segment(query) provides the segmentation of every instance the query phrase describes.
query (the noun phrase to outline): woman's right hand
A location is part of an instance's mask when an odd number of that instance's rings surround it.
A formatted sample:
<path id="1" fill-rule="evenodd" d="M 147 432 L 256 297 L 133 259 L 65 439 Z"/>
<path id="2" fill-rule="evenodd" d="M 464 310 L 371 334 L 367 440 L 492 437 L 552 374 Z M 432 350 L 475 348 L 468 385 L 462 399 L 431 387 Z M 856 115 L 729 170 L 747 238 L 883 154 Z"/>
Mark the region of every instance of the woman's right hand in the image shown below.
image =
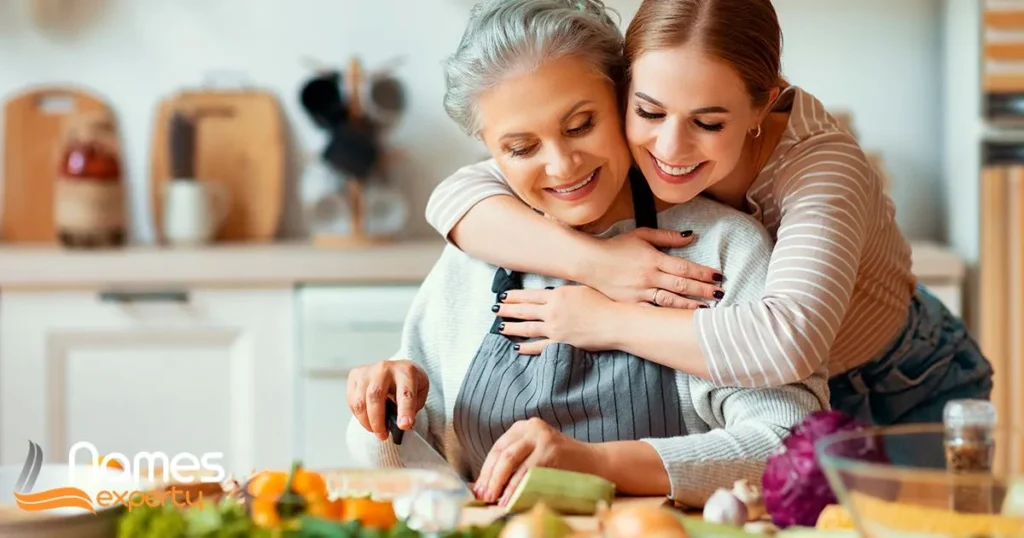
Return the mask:
<path id="1" fill-rule="evenodd" d="M 606 240 L 599 240 L 594 253 L 582 269 L 584 277 L 581 282 L 599 291 L 615 301 L 634 303 L 646 302 L 665 307 L 691 309 L 707 306 L 701 299 L 719 300 L 725 292 L 717 284 L 723 280 L 721 273 L 711 268 L 693 263 L 683 258 L 666 254 L 657 248 L 675 248 L 687 246 L 697 238 L 692 233 L 650 228 L 639 228 Z"/>
<path id="2" fill-rule="evenodd" d="M 397 424 L 400 429 L 407 430 L 413 426 L 416 414 L 425 404 L 429 390 L 429 380 L 425 372 L 417 364 L 407 360 L 386 360 L 377 363 L 356 368 L 348 376 L 347 388 L 348 402 L 355 419 L 367 430 L 373 433 L 382 441 L 386 441 L 389 434 L 386 424 L 385 407 L 386 399 L 393 396 L 398 408 Z"/>

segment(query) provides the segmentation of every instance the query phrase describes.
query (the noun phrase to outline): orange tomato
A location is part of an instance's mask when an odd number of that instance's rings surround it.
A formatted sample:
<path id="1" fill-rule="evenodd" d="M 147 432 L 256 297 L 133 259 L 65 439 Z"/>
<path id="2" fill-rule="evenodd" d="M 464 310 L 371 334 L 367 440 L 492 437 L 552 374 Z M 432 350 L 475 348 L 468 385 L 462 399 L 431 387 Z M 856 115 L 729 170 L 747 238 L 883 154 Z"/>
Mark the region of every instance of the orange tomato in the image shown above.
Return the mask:
<path id="1" fill-rule="evenodd" d="M 276 500 L 258 499 L 252 502 L 252 512 L 251 516 L 254 523 L 257 527 L 264 528 L 278 528 L 281 524 L 281 519 L 277 510 Z"/>
<path id="2" fill-rule="evenodd" d="M 250 497 L 257 500 L 264 500 L 275 502 L 284 492 L 288 477 L 287 473 L 279 471 L 263 471 L 254 476 L 248 483 L 247 488 L 247 492 Z"/>
<path id="3" fill-rule="evenodd" d="M 367 497 L 354 497 L 341 500 L 343 504 L 341 521 L 349 521 L 358 520 L 364 528 L 388 529 L 397 523 L 397 518 L 391 502 L 385 501 L 376 501 Z"/>
<path id="4" fill-rule="evenodd" d="M 300 467 L 295 473 L 292 479 L 292 490 L 303 498 L 327 498 L 327 487 L 325 479 L 318 473 Z"/>

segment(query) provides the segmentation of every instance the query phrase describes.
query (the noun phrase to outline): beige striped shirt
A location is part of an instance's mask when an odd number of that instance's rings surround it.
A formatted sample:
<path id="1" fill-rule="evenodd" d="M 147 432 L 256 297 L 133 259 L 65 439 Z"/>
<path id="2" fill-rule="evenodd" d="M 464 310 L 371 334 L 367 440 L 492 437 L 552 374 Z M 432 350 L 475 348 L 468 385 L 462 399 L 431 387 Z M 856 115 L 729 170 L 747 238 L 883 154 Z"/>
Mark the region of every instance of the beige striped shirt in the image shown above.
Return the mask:
<path id="1" fill-rule="evenodd" d="M 764 224 L 775 242 L 762 300 L 694 311 L 701 347 L 716 385 L 777 386 L 807 378 L 824 362 L 833 376 L 870 361 L 884 351 L 903 328 L 916 281 L 911 269 L 911 249 L 896 224 L 894 204 L 883 191 L 881 180 L 853 136 L 843 130 L 818 99 L 798 87 L 789 86 L 778 101 L 777 109 L 791 108 L 790 120 L 778 146 L 746 194 L 751 214 Z M 445 237 L 472 206 L 491 195 L 514 195 L 492 160 L 462 168 L 438 185 L 427 204 L 426 219 Z"/>

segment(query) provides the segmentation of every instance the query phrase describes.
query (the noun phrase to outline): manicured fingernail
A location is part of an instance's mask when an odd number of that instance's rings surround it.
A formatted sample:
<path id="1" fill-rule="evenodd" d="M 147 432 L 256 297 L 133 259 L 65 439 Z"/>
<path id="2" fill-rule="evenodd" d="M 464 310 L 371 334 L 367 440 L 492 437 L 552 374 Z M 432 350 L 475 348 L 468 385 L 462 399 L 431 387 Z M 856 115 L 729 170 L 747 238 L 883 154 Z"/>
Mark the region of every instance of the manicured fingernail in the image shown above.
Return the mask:
<path id="1" fill-rule="evenodd" d="M 502 302 L 503 301 L 507 298 L 507 294 L 508 293 L 504 292 L 500 294 L 499 298 Z"/>
<path id="2" fill-rule="evenodd" d="M 712 275 L 712 280 L 716 281 L 717 282 L 721 282 L 724 280 L 724 276 L 720 273 L 716 273 Z"/>
<path id="3" fill-rule="evenodd" d="M 701 304 L 697 307 L 700 308 L 709 308 L 709 306 L 705 304 Z"/>
<path id="4" fill-rule="evenodd" d="M 691 230 L 688 230 L 680 232 L 680 235 L 683 237 L 688 237 L 692 235 L 693 233 L 693 231 Z"/>
<path id="5" fill-rule="evenodd" d="M 497 305 L 492 306 L 492 312 L 498 312 L 500 306 L 496 304 Z"/>
<path id="6" fill-rule="evenodd" d="M 551 290 L 556 289 L 552 286 L 550 286 L 545 288 L 547 290 Z"/>
<path id="7" fill-rule="evenodd" d="M 500 330 L 498 331 L 503 331 L 505 329 L 505 325 L 504 323 L 500 323 L 498 329 Z"/>
<path id="8" fill-rule="evenodd" d="M 718 299 L 722 299 L 724 296 L 724 291 L 719 290 L 715 290 L 713 294 L 714 298 Z"/>
<path id="9" fill-rule="evenodd" d="M 518 351 L 520 348 L 520 344 L 515 344 L 513 347 L 514 350 Z"/>
<path id="10" fill-rule="evenodd" d="M 411 424 L 412 420 L 407 416 L 403 416 L 399 418 L 398 422 L 398 426 L 401 428 L 408 428 Z"/>

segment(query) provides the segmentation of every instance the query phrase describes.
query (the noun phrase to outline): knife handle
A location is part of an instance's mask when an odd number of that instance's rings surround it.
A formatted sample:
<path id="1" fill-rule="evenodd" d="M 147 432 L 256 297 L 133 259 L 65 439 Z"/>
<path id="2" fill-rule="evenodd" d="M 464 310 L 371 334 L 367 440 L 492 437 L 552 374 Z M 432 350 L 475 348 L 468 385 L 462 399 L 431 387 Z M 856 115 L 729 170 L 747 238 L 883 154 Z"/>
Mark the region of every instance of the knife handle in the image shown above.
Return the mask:
<path id="1" fill-rule="evenodd" d="M 385 403 L 386 425 L 391 434 L 393 440 L 397 445 L 401 445 L 404 434 L 404 431 L 397 424 L 397 419 L 398 411 L 396 402 L 389 398 L 386 398 Z"/>

